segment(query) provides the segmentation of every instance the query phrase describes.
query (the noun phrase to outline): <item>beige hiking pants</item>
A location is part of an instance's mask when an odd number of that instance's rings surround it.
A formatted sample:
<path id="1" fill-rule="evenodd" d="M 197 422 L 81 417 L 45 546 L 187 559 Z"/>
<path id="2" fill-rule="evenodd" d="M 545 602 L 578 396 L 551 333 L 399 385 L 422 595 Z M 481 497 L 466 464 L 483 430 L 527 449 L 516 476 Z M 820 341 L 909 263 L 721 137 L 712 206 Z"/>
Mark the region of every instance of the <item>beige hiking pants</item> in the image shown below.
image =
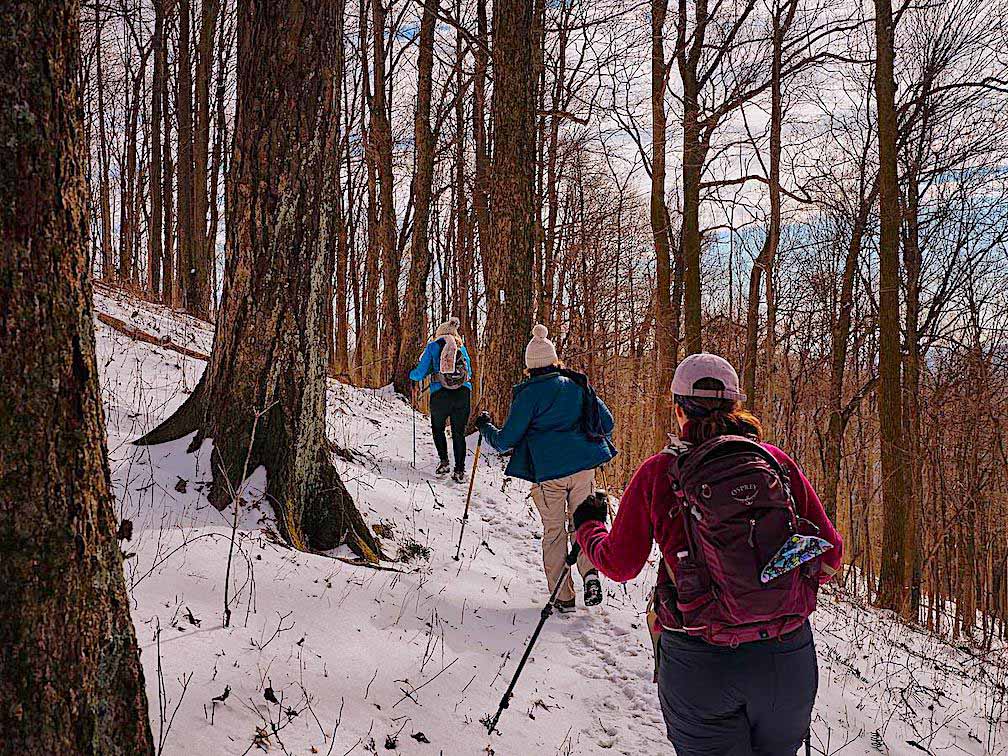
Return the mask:
<path id="1" fill-rule="evenodd" d="M 594 492 L 594 470 L 587 470 L 560 478 L 532 485 L 531 496 L 539 512 L 544 530 L 542 544 L 544 569 L 550 592 L 561 577 L 565 575 L 564 584 L 558 595 L 558 600 L 568 601 L 575 596 L 570 570 L 564 562 L 568 552 L 568 544 L 574 541 L 570 519 L 575 509 Z M 583 552 L 578 556 L 577 567 L 582 576 L 595 568 Z"/>

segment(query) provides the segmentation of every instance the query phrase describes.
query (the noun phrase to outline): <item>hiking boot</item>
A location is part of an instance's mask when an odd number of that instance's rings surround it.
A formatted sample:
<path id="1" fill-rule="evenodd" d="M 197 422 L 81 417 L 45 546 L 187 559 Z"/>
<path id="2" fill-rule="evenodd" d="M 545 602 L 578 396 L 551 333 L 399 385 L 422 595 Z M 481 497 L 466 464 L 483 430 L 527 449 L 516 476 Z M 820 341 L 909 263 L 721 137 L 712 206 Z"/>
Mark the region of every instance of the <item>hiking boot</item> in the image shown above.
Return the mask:
<path id="1" fill-rule="evenodd" d="M 574 598 L 567 600 L 556 600 L 554 606 L 559 613 L 564 614 L 574 612 L 576 607 Z"/>
<path id="2" fill-rule="evenodd" d="M 452 477 L 453 481 L 457 483 L 465 483 L 465 471 L 457 469 L 453 472 Z"/>
<path id="3" fill-rule="evenodd" d="M 448 473 L 451 469 L 449 462 L 445 461 L 441 461 L 436 470 L 436 475 L 444 475 Z"/>
<path id="4" fill-rule="evenodd" d="M 597 571 L 591 571 L 584 576 L 584 602 L 585 606 L 595 606 L 600 604 L 603 599 L 603 593 L 599 577 Z"/>

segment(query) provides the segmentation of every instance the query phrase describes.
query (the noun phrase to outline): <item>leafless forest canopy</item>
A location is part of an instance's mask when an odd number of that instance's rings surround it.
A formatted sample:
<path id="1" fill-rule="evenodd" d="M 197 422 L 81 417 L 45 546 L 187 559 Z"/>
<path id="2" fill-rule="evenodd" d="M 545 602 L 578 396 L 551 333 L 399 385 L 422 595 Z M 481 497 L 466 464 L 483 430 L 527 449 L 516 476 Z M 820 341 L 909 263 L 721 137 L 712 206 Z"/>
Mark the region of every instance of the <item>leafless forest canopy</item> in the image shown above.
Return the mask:
<path id="1" fill-rule="evenodd" d="M 889 4 L 808 0 L 560 0 L 305 0 L 284 32 L 311 36 L 323 101 L 309 135 L 321 143 L 319 190 L 303 213 L 315 225 L 324 281 L 322 331 L 330 375 L 357 385 L 407 387 L 406 374 L 436 323 L 456 314 L 475 362 L 476 408 L 503 415 L 532 322 L 546 323 L 567 365 L 587 371 L 616 416 L 619 456 L 605 471 L 608 486 L 621 489 L 636 466 L 665 442 L 671 372 L 682 356 L 702 349 L 721 353 L 740 366 L 753 409 L 765 422 L 768 439 L 799 459 L 846 537 L 850 588 L 943 634 L 988 643 L 1008 632 L 1008 258 L 1007 254 L 1008 4 L 1002 0 L 946 0 Z M 99 0 L 82 5 L 82 75 L 93 266 L 102 282 L 212 321 L 217 315 L 235 242 L 249 236 L 228 223 L 256 224 L 255 213 L 234 214 L 255 182 L 248 169 L 232 173 L 244 146 L 234 142 L 241 82 L 243 0 Z M 277 77 L 275 102 L 305 102 L 298 81 Z"/>

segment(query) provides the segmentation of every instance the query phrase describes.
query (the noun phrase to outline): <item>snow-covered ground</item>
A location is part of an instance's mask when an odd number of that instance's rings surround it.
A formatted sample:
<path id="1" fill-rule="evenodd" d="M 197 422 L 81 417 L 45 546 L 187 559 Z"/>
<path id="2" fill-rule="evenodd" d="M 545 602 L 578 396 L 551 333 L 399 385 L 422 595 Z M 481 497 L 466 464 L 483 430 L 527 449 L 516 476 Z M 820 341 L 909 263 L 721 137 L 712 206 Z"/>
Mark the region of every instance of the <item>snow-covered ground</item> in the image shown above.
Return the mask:
<path id="1" fill-rule="evenodd" d="M 625 586 L 608 583 L 603 606 L 550 619 L 493 737 L 479 721 L 495 711 L 546 597 L 539 550 L 540 527 L 523 483 L 503 477 L 501 460 L 491 453 L 481 458 L 460 562 L 454 560 L 466 487 L 431 475 L 435 456 L 425 421 L 390 391 L 360 390 L 333 383 L 329 392 L 329 434 L 354 460 L 337 459 L 344 480 L 369 522 L 385 534 L 386 551 L 413 554 L 412 561 L 386 564 L 384 570 L 353 566 L 332 555 L 308 555 L 275 543 L 269 507 L 256 500 L 264 481 L 261 469 L 246 482 L 230 569 L 230 627 L 222 624 L 233 512 L 214 511 L 202 494 L 209 477 L 210 441 L 197 454 L 186 454 L 187 440 L 158 447 L 134 447 L 129 443 L 170 413 L 194 386 L 205 364 L 164 347 L 138 342 L 99 322 L 97 332 L 113 481 L 120 515 L 135 523 L 125 567 L 146 678 L 154 736 L 166 754 L 318 753 L 323 754 L 659 754 L 670 753 L 652 681 L 652 653 L 642 617 L 655 567 Z M 813 727 L 813 752 L 829 754 L 1008 754 L 1008 668 L 1003 653 L 985 656 L 931 638 L 831 593 L 814 618 L 820 659 L 820 690 Z M 104 291 L 96 296 L 98 310 L 195 352 L 208 353 L 213 336 L 204 323 Z M 411 466 L 415 419 L 417 467 Z"/>

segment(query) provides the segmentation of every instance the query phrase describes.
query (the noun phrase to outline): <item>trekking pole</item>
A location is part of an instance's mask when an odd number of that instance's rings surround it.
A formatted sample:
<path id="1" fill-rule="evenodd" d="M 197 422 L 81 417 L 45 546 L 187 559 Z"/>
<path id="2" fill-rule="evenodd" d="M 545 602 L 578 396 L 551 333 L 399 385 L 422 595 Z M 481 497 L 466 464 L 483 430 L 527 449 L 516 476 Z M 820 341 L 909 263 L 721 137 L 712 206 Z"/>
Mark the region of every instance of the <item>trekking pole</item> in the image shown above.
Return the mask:
<path id="1" fill-rule="evenodd" d="M 412 468 L 416 470 L 416 430 L 415 417 L 416 413 L 415 402 L 415 398 L 416 392 L 415 385 L 411 383 L 410 396 L 411 417 L 412 425 L 412 435 L 413 457 Z"/>
<path id="2" fill-rule="evenodd" d="M 514 689 L 546 620 L 552 615 L 557 596 L 567 577 L 566 569 L 554 587 L 547 603 L 542 609 L 540 619 L 530 639 L 513 677 L 501 700 L 495 715 L 487 720 L 488 733 L 492 735 L 503 712 L 509 705 Z M 565 559 L 565 563 L 568 568 L 576 564 L 581 549 L 579 544 L 575 541 Z M 608 495 L 603 491 L 596 491 L 594 495 L 597 502 L 603 503 Z"/>
<path id="3" fill-rule="evenodd" d="M 476 444 L 472 469 L 471 474 L 462 521 L 456 555 L 453 560 L 460 561 L 460 553 L 464 531 L 467 522 L 469 509 L 482 442 L 482 434 L 480 433 Z"/>

